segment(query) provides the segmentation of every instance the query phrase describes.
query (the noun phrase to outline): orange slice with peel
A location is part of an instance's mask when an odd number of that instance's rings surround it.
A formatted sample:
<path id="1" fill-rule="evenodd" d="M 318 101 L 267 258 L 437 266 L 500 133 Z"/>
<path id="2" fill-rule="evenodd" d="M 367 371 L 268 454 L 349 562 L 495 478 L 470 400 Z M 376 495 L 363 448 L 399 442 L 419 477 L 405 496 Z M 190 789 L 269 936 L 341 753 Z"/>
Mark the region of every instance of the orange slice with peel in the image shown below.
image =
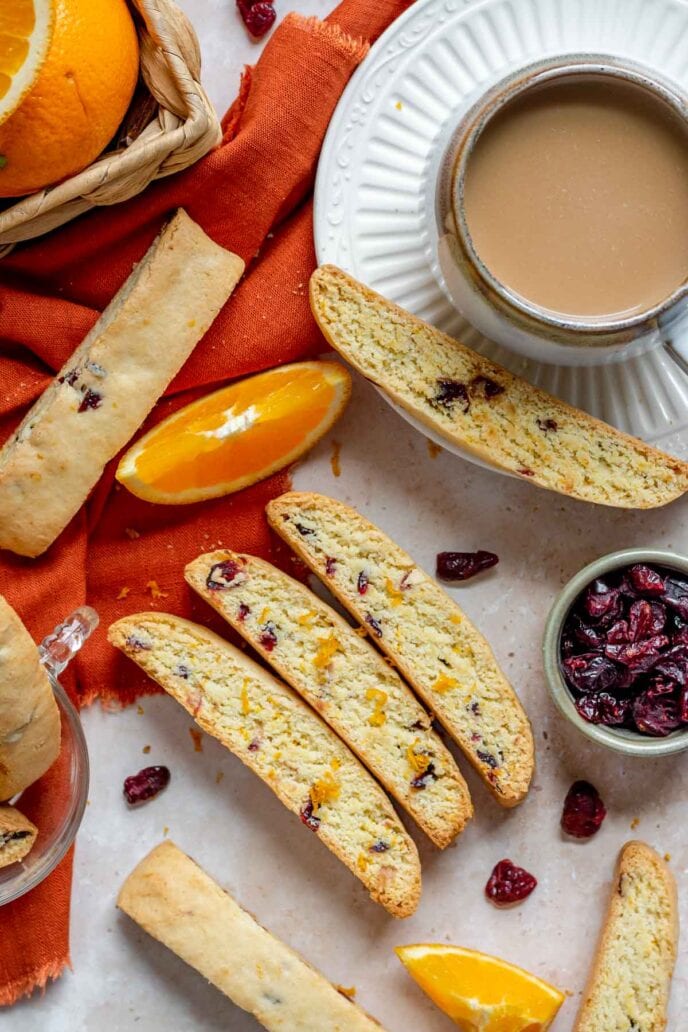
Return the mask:
<path id="1" fill-rule="evenodd" d="M 49 49 L 54 25 L 55 7 L 53 0 L 0 0 L 0 125 L 12 114 L 35 81 Z"/>
<path id="2" fill-rule="evenodd" d="M 187 504 L 232 493 L 251 485 L 297 460 L 323 436 L 340 416 L 350 396 L 351 379 L 347 370 L 336 362 L 296 362 L 246 378 L 199 399 L 170 416 L 142 437 L 120 460 L 116 478 L 135 495 L 147 501 L 164 504 Z"/>
<path id="3" fill-rule="evenodd" d="M 409 973 L 436 1005 L 446 1013 L 463 1032 L 544 1032 L 549 1028 L 565 998 L 563 994 L 552 986 L 523 970 L 500 959 L 474 950 L 440 944 L 421 944 L 396 948 L 396 952 Z"/>

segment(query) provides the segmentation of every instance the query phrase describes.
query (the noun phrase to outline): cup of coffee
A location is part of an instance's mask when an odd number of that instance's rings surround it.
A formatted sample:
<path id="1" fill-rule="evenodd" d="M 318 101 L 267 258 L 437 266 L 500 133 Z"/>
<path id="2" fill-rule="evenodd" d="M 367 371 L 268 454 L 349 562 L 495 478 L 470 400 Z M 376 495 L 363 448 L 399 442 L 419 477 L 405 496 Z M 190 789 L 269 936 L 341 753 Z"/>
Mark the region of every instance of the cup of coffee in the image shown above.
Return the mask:
<path id="1" fill-rule="evenodd" d="M 688 100 L 675 88 L 634 63 L 597 55 L 574 55 L 541 61 L 513 74 L 490 89 L 471 107 L 453 134 L 440 166 L 436 203 L 441 267 L 452 301 L 472 325 L 507 348 L 542 362 L 567 365 L 593 365 L 622 360 L 655 347 L 667 346 L 681 363 L 688 354 Z"/>

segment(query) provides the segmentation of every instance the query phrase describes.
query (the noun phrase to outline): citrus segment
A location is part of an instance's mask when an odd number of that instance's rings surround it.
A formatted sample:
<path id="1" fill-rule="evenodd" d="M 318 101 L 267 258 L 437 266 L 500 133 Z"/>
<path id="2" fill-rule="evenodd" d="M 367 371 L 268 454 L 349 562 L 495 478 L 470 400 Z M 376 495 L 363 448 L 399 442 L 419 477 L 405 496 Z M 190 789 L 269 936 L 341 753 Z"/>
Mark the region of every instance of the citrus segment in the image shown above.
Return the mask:
<path id="1" fill-rule="evenodd" d="M 145 500 L 165 504 L 186 504 L 235 492 L 264 478 L 298 459 L 332 426 L 343 410 L 350 393 L 350 376 L 344 367 L 332 362 L 303 362 L 280 367 L 242 380 L 191 403 L 152 429 L 127 452 L 120 462 L 116 476 L 132 493 Z"/>
<path id="2" fill-rule="evenodd" d="M 545 1032 L 550 1026 L 564 1000 L 564 995 L 553 987 L 525 971 L 498 958 L 472 950 L 439 944 L 424 944 L 396 948 L 396 953 L 413 978 L 439 1008 L 443 1010 L 464 1032 Z"/>
<path id="3" fill-rule="evenodd" d="M 1 0 L 0 7 L 0 124 L 5 121 L 16 108 L 35 80 L 48 51 L 51 40 L 54 20 L 53 0 Z"/>
<path id="4" fill-rule="evenodd" d="M 138 79 L 139 63 L 138 36 L 126 0 L 33 0 L 37 17 L 43 6 L 54 13 L 54 26 L 47 51 L 20 103 L 7 113 L 6 121 L 0 120 L 0 197 L 19 196 L 55 183 L 83 169 L 99 156 L 113 137 L 127 110 Z M 4 16 L 5 4 L 23 4 L 28 0 L 0 0 L 0 20 Z M 16 60 L 8 53 L 8 61 Z"/>

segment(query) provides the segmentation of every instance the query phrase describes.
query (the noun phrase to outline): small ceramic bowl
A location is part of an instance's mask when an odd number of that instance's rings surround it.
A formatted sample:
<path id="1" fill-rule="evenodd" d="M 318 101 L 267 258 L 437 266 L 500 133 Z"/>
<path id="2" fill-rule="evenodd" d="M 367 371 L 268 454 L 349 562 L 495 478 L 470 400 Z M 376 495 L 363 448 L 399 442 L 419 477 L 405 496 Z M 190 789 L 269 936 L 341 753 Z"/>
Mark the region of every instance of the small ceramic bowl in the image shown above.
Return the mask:
<path id="1" fill-rule="evenodd" d="M 74 841 L 85 810 L 89 784 L 89 763 L 87 747 L 79 715 L 57 678 L 98 624 L 98 616 L 88 606 L 75 612 L 39 645 L 39 651 L 53 688 L 61 719 L 61 748 L 58 763 L 64 767 L 64 780 L 51 802 L 50 820 L 40 827 L 35 844 L 24 860 L 0 869 L 0 906 L 17 899 L 35 887 L 48 876 L 61 861 Z M 41 791 L 45 776 L 12 801 L 21 811 L 23 795 Z"/>
<path id="2" fill-rule="evenodd" d="M 583 718 L 576 709 L 573 697 L 566 684 L 560 668 L 560 644 L 563 627 L 569 612 L 579 595 L 591 582 L 613 570 L 639 563 L 646 563 L 670 569 L 688 578 L 688 558 L 666 550 L 652 549 L 626 549 L 602 556 L 584 568 L 568 582 L 554 603 L 547 620 L 543 643 L 543 656 L 546 679 L 551 694 L 559 710 L 576 728 L 590 739 L 611 749 L 624 754 L 651 758 L 665 756 L 688 749 L 688 728 L 680 729 L 663 738 L 654 738 L 623 728 L 614 728 L 591 723 Z"/>

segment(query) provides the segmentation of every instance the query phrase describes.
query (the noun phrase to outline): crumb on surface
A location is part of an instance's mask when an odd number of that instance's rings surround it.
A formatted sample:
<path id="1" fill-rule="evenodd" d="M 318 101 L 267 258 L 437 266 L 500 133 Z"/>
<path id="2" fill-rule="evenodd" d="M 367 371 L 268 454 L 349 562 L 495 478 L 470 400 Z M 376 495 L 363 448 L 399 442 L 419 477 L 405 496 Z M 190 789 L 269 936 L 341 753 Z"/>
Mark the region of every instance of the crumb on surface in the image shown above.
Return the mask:
<path id="1" fill-rule="evenodd" d="M 428 453 L 431 459 L 435 459 L 442 451 L 442 447 L 438 445 L 433 441 L 427 437 L 426 441 Z"/>
<path id="2" fill-rule="evenodd" d="M 130 592 L 130 588 L 127 586 L 123 586 L 116 597 L 117 601 L 124 599 L 128 596 Z"/>
<path id="3" fill-rule="evenodd" d="M 341 442 L 333 439 L 330 461 L 332 472 L 335 477 L 341 477 Z"/>
<path id="4" fill-rule="evenodd" d="M 224 776 L 224 771 L 221 770 L 216 773 L 215 779 L 215 783 L 218 784 L 223 780 Z"/>
<path id="5" fill-rule="evenodd" d="M 168 592 L 163 591 L 155 580 L 149 580 L 146 585 L 146 587 L 150 594 L 152 599 L 154 600 L 168 597 Z"/>
<path id="6" fill-rule="evenodd" d="M 340 994 L 344 996 L 350 1000 L 354 1000 L 356 996 L 357 991 L 355 986 L 349 987 L 345 987 L 335 983 L 335 987 Z"/>
<path id="7" fill-rule="evenodd" d="M 151 745 L 148 744 L 143 747 L 142 752 L 145 754 L 149 754 L 151 750 Z"/>
<path id="8" fill-rule="evenodd" d="M 139 532 L 132 528 L 126 527 L 124 531 L 125 536 L 131 540 L 135 540 L 141 537 Z"/>
<path id="9" fill-rule="evenodd" d="M 143 715 L 145 711 L 141 704 L 137 704 L 137 714 L 139 715 Z"/>
<path id="10" fill-rule="evenodd" d="M 630 827 L 631 830 L 635 830 L 638 826 L 640 823 L 640 818 L 635 816 L 631 822 Z"/>
<path id="11" fill-rule="evenodd" d="M 194 752 L 203 752 L 202 735 L 200 731 L 193 727 L 189 727 L 189 733 L 194 745 Z"/>

